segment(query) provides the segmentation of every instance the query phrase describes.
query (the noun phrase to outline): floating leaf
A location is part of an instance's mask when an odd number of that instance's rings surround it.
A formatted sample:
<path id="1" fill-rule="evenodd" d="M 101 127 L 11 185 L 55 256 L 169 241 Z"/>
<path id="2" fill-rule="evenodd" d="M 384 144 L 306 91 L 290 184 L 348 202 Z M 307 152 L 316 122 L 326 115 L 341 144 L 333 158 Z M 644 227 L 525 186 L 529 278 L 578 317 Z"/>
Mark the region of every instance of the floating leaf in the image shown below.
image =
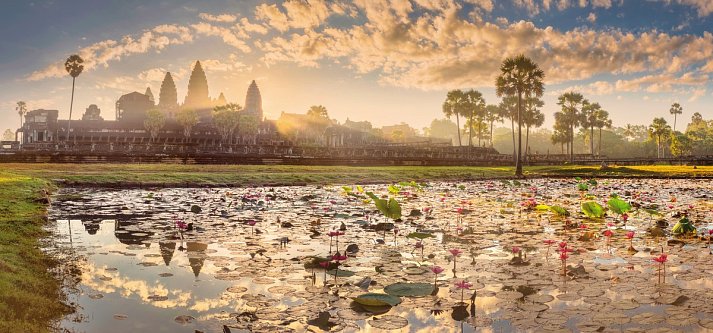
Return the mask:
<path id="1" fill-rule="evenodd" d="M 604 215 L 604 208 L 599 204 L 593 201 L 586 201 L 588 202 L 583 202 L 581 205 L 582 211 L 587 217 L 592 218 L 602 218 Z"/>
<path id="2" fill-rule="evenodd" d="M 352 299 L 359 304 L 370 306 L 382 306 L 386 305 L 395 306 L 401 303 L 401 299 L 398 297 L 386 294 L 376 293 L 367 293 Z"/>
<path id="3" fill-rule="evenodd" d="M 387 286 L 384 288 L 384 292 L 390 295 L 395 296 L 403 296 L 420 297 L 427 296 L 432 294 L 435 286 L 431 283 L 396 283 Z"/>
<path id="4" fill-rule="evenodd" d="M 535 208 L 536 210 L 541 211 L 546 211 L 551 209 L 551 207 L 547 205 L 542 204 L 538 204 Z"/>
<path id="5" fill-rule="evenodd" d="M 577 185 L 577 189 L 580 191 L 588 191 L 589 189 L 588 185 L 585 183 L 578 183 Z"/>
<path id="6" fill-rule="evenodd" d="M 376 207 L 385 217 L 390 218 L 395 220 L 401 218 L 401 208 L 398 202 L 394 198 L 390 198 L 388 201 L 380 198 L 375 195 L 371 192 L 367 192 L 367 196 L 369 196 L 374 202 Z"/>
<path id="7" fill-rule="evenodd" d="M 343 269 L 338 270 L 334 269 L 335 270 L 328 270 L 327 273 L 328 274 L 332 276 L 341 277 L 350 277 L 356 274 L 356 273 L 352 271 L 342 270 Z"/>
<path id="8" fill-rule="evenodd" d="M 559 216 L 569 216 L 570 214 L 571 213 L 564 208 L 560 206 L 552 206 L 548 208 L 550 209 L 550 210 Z"/>
<path id="9" fill-rule="evenodd" d="M 191 211 L 192 212 L 196 214 L 200 213 L 202 210 L 202 208 L 201 207 L 196 205 L 192 205 L 190 209 Z"/>
<path id="10" fill-rule="evenodd" d="M 435 237 L 435 236 L 429 233 L 416 232 L 412 232 L 405 237 L 410 238 L 420 239 L 420 240 L 428 238 Z"/>
<path id="11" fill-rule="evenodd" d="M 598 183 L 595 179 L 591 179 L 587 181 L 589 185 L 596 186 L 598 185 Z"/>
<path id="12" fill-rule="evenodd" d="M 684 234 L 694 234 L 696 233 L 696 229 L 688 218 L 684 216 L 684 217 L 680 219 L 672 229 L 672 233 L 675 234 L 679 235 Z"/>
<path id="13" fill-rule="evenodd" d="M 631 205 L 627 202 L 623 200 L 616 198 L 612 198 L 607 202 L 607 206 L 615 213 L 620 215 L 629 212 L 631 209 Z"/>

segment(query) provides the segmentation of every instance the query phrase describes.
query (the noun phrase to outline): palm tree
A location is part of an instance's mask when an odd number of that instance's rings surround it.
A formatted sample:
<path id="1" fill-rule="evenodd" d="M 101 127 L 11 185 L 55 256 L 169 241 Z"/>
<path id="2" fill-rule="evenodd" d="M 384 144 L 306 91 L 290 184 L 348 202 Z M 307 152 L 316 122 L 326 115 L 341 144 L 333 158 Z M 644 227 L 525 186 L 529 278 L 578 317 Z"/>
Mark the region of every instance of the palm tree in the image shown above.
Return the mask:
<path id="1" fill-rule="evenodd" d="M 485 111 L 485 119 L 489 124 L 490 130 L 490 134 L 489 139 L 491 149 L 493 146 L 493 126 L 495 122 L 503 122 L 503 110 L 497 105 L 490 104 L 486 106 Z"/>
<path id="2" fill-rule="evenodd" d="M 449 119 L 454 115 L 456 116 L 456 121 L 458 137 L 458 145 L 462 146 L 460 130 L 459 116 L 463 114 L 463 105 L 465 101 L 465 93 L 459 89 L 448 91 L 446 99 L 443 104 L 442 109 L 445 116 Z"/>
<path id="3" fill-rule="evenodd" d="M 572 92 L 568 92 L 559 96 L 557 104 L 561 106 L 562 108 L 560 113 L 561 115 L 560 121 L 567 127 L 569 143 L 568 151 L 570 158 L 570 163 L 573 162 L 574 130 L 575 127 L 579 126 L 581 119 L 579 107 L 582 105 L 585 100 L 582 94 Z"/>
<path id="4" fill-rule="evenodd" d="M 525 111 L 523 115 L 523 122 L 526 127 L 526 138 L 525 159 L 527 160 L 530 153 L 529 146 L 529 136 L 530 128 L 533 127 L 537 128 L 542 126 L 544 123 L 544 114 L 538 109 L 544 106 L 544 102 L 540 99 L 536 97 L 530 97 L 525 100 L 526 106 Z"/>
<path id="5" fill-rule="evenodd" d="M 510 119 L 511 123 L 511 131 L 513 151 L 513 162 L 516 163 L 517 161 L 517 155 L 514 124 L 516 122 L 517 114 L 517 96 L 504 96 L 499 106 L 500 107 L 504 117 Z"/>
<path id="6" fill-rule="evenodd" d="M 591 103 L 585 99 L 582 103 L 580 124 L 583 129 L 587 129 L 590 131 L 589 136 L 590 149 L 590 153 L 593 157 L 594 153 L 594 141 L 593 137 L 594 133 L 594 129 L 598 123 L 597 115 L 600 110 L 601 112 L 601 107 L 599 103 Z"/>
<path id="7" fill-rule="evenodd" d="M 518 97 L 517 109 L 518 129 L 518 148 L 516 162 L 516 176 L 522 176 L 522 165 L 521 161 L 522 145 L 522 115 L 523 97 L 541 97 L 544 93 L 544 86 L 543 82 L 544 76 L 544 72 L 530 59 L 522 55 L 505 59 L 500 68 L 501 73 L 496 80 L 496 96 L 501 97 L 506 95 Z"/>
<path id="8" fill-rule="evenodd" d="M 595 116 L 596 122 L 595 120 L 595 125 L 599 130 L 598 150 L 597 155 L 601 157 L 602 139 L 602 128 L 606 127 L 607 128 L 612 128 L 612 121 L 609 117 L 609 112 L 604 110 L 600 109 L 596 112 Z"/>
<path id="9" fill-rule="evenodd" d="M 677 102 L 673 103 L 669 111 L 670 111 L 670 114 L 674 115 L 674 123 L 673 130 L 675 133 L 676 127 L 677 115 L 681 114 L 683 113 L 683 109 L 681 105 Z"/>
<path id="10" fill-rule="evenodd" d="M 463 105 L 463 115 L 466 116 L 468 121 L 469 137 L 468 145 L 472 147 L 472 135 L 474 118 L 482 119 L 482 114 L 485 107 L 485 101 L 482 94 L 478 91 L 474 90 L 469 90 L 464 93 L 465 98 Z M 479 146 L 480 144 L 480 135 L 479 137 Z M 480 125 L 478 129 L 480 131 Z"/>
<path id="11" fill-rule="evenodd" d="M 20 117 L 20 128 L 24 127 L 23 126 L 23 118 L 27 111 L 27 107 L 25 102 L 23 101 L 18 101 L 15 109 Z M 23 134 L 23 138 L 20 140 L 24 139 L 24 131 Z"/>
<path id="12" fill-rule="evenodd" d="M 668 136 L 671 132 L 671 127 L 669 126 L 664 118 L 660 117 L 661 118 L 654 118 L 654 119 L 648 130 L 651 138 L 656 140 L 657 148 L 657 158 L 665 157 L 665 151 L 662 152 L 662 138 Z"/>
<path id="13" fill-rule="evenodd" d="M 77 54 L 69 56 L 65 63 L 65 70 L 69 73 L 73 80 L 72 86 L 72 90 L 70 106 L 70 111 L 67 129 L 66 139 L 68 142 L 71 129 L 71 124 L 73 105 L 73 101 L 75 86 L 75 82 L 76 78 L 81 74 L 84 68 L 85 67 L 81 64 L 85 61 Z"/>

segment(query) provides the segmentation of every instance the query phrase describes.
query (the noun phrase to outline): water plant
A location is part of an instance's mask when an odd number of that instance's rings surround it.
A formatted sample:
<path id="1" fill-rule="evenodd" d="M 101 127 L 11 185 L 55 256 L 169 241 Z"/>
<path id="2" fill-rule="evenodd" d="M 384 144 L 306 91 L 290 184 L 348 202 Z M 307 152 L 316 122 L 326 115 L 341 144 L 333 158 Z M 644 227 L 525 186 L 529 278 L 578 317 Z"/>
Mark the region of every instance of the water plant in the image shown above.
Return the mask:
<path id="1" fill-rule="evenodd" d="M 658 263 L 658 283 L 661 284 L 662 282 L 662 276 L 663 278 L 663 283 L 665 283 L 665 264 L 667 261 L 667 254 L 663 253 L 653 259 L 654 262 Z M 662 268 L 663 270 L 663 275 L 662 272 Z"/>
<path id="2" fill-rule="evenodd" d="M 548 240 L 544 240 L 543 243 L 548 246 L 547 247 L 546 258 L 550 257 L 549 256 L 550 246 L 557 242 L 555 240 L 547 239 Z"/>
<path id="3" fill-rule="evenodd" d="M 603 234 L 606 238 L 607 251 L 610 247 L 610 242 L 612 235 L 613 237 L 613 233 L 610 229 L 606 229 L 603 233 Z"/>
<path id="4" fill-rule="evenodd" d="M 456 271 L 457 265 L 456 267 L 457 261 L 457 257 L 459 257 L 462 253 L 463 252 L 459 249 L 450 249 L 449 251 L 453 258 L 453 262 L 454 264 L 453 269 L 454 277 L 456 277 Z"/>
<path id="5" fill-rule="evenodd" d="M 634 252 L 636 251 L 634 247 L 633 246 L 633 239 L 635 235 L 635 233 L 634 231 L 630 231 L 626 233 L 627 240 L 628 238 L 630 242 L 630 245 L 628 249 L 630 252 Z"/>
<path id="6" fill-rule="evenodd" d="M 686 213 L 683 216 L 672 229 L 672 233 L 676 235 L 695 235 L 696 233 L 696 229 L 688 218 Z"/>
<path id="7" fill-rule="evenodd" d="M 456 288 L 460 290 L 461 290 L 461 303 L 464 303 L 464 294 L 465 290 L 470 290 L 470 288 L 474 285 L 464 280 L 461 281 L 456 283 L 455 284 Z"/>
<path id="8" fill-rule="evenodd" d="M 443 268 L 439 266 L 432 266 L 431 269 L 435 276 L 434 281 L 434 288 L 437 287 L 437 283 L 438 275 L 444 271 L 444 268 Z"/>

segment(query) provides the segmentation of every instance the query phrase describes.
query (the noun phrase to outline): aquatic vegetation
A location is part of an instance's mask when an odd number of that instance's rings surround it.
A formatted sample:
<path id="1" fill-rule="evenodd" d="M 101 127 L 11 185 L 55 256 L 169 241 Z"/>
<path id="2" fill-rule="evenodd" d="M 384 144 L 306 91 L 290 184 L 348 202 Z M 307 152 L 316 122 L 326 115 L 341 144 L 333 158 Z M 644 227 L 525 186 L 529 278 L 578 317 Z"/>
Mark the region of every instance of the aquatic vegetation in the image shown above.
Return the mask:
<path id="1" fill-rule="evenodd" d="M 688 235 L 688 236 L 697 234 L 696 233 L 696 229 L 686 215 L 684 215 L 676 224 L 672 229 L 672 233 L 678 235 Z"/>
<path id="2" fill-rule="evenodd" d="M 434 281 L 434 288 L 437 288 L 437 285 L 438 275 L 444 271 L 444 270 L 442 267 L 438 266 L 432 266 L 431 269 L 435 276 Z"/>
<path id="3" fill-rule="evenodd" d="M 604 217 L 605 212 L 603 207 L 599 204 L 597 202 L 591 201 L 586 201 L 581 204 L 581 209 L 582 211 L 587 217 L 592 218 L 600 218 Z"/>
<path id="4" fill-rule="evenodd" d="M 662 283 L 662 276 L 663 278 L 663 283 L 665 283 L 665 274 L 666 276 L 665 269 L 665 264 L 667 261 L 667 254 L 663 253 L 653 259 L 654 262 L 658 263 L 658 284 Z"/>
<path id="5" fill-rule="evenodd" d="M 458 282 L 455 284 L 456 288 L 460 290 L 461 292 L 461 303 L 464 303 L 464 294 L 465 290 L 470 290 L 471 287 L 473 287 L 473 285 L 465 280 L 461 280 L 463 281 Z"/>
<path id="6" fill-rule="evenodd" d="M 458 249 L 450 249 L 449 252 L 451 255 L 453 259 L 453 268 L 454 278 L 457 274 L 456 268 L 457 264 L 457 258 L 463 253 L 462 250 Z"/>

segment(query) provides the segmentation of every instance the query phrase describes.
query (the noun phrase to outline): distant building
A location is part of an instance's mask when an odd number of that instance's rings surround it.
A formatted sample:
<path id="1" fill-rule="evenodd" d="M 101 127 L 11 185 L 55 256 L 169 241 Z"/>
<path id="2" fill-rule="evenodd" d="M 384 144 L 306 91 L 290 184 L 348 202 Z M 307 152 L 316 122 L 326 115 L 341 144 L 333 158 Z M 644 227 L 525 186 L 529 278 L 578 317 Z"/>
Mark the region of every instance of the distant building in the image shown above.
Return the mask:
<path id="1" fill-rule="evenodd" d="M 246 112 L 255 116 L 262 121 L 263 117 L 262 100 L 261 96 L 260 91 L 254 79 L 249 86 L 246 94 L 245 105 L 245 110 Z"/>
<path id="2" fill-rule="evenodd" d="M 58 130 L 57 126 L 58 116 L 58 110 L 49 110 L 39 109 L 30 111 L 25 114 L 25 119 L 23 127 L 23 144 L 53 142 L 58 136 Z"/>
<path id="3" fill-rule="evenodd" d="M 104 120 L 102 116 L 101 115 L 101 111 L 96 104 L 91 104 L 85 111 L 85 112 L 82 117 L 82 120 L 89 121 L 102 121 Z"/>
<path id="4" fill-rule="evenodd" d="M 126 94 L 120 97 L 116 104 L 116 120 L 121 122 L 135 124 L 142 124 L 146 117 L 146 112 L 155 106 L 153 101 L 151 101 L 150 97 L 144 94 L 137 92 L 131 92 L 133 93 Z"/>

